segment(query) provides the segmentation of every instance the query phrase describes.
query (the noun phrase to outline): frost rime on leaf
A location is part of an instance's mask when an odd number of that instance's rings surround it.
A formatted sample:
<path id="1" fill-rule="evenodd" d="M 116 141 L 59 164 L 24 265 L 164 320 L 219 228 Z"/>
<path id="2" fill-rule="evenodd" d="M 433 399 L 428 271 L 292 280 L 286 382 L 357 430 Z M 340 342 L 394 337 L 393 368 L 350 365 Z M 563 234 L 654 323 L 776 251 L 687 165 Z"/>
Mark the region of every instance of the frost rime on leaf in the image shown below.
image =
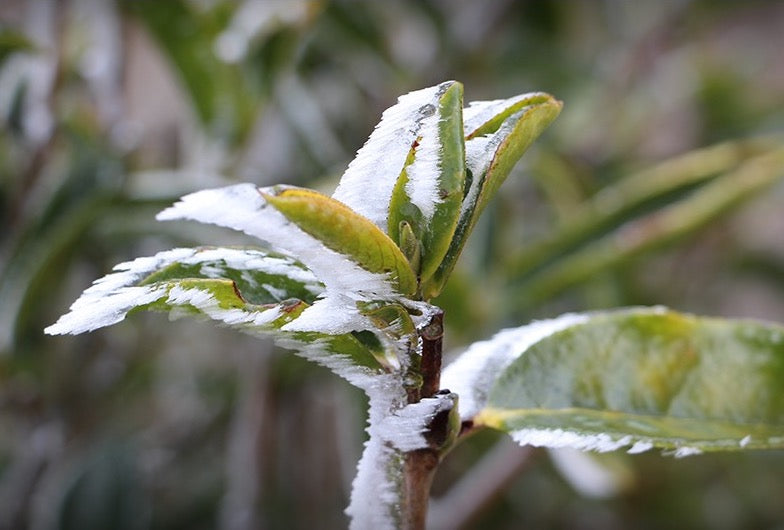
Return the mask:
<path id="1" fill-rule="evenodd" d="M 432 115 L 423 118 L 421 123 L 420 138 L 413 163 L 407 168 L 408 178 L 405 188 L 406 193 L 412 202 L 420 211 L 427 222 L 431 220 L 435 211 L 435 205 L 440 202 L 438 186 L 438 178 L 440 174 L 440 160 L 443 153 L 439 135 L 439 114 L 436 110 Z"/>
<path id="2" fill-rule="evenodd" d="M 328 248 L 322 243 L 299 228 L 266 202 L 260 193 L 267 191 L 273 195 L 273 190 L 257 189 L 253 184 L 240 184 L 223 188 L 201 191 L 185 196 L 176 204 L 160 213 L 157 218 L 161 220 L 188 219 L 230 228 L 241 231 L 265 241 L 274 248 L 295 256 L 312 271 L 325 286 L 325 300 L 318 301 L 306 310 L 300 318 L 300 324 L 293 323 L 287 330 L 327 332 L 335 334 L 370 328 L 369 322 L 356 311 L 354 301 L 361 300 L 392 299 L 397 294 L 384 274 L 373 273 L 363 269 L 345 256 Z"/>
<path id="3" fill-rule="evenodd" d="M 382 230 L 386 231 L 389 205 L 395 184 L 404 166 L 412 145 L 421 134 L 421 129 L 428 118 L 434 115 L 439 97 L 443 91 L 444 84 L 412 92 L 400 97 L 397 104 L 383 112 L 381 120 L 342 177 L 332 197 L 347 205 L 379 226 Z"/>
<path id="4" fill-rule="evenodd" d="M 186 303 L 177 296 L 183 296 L 182 289 L 176 290 L 171 284 L 156 282 L 145 285 L 137 285 L 145 278 L 174 264 L 199 267 L 199 277 L 221 279 L 225 271 L 216 264 L 220 263 L 233 270 L 245 273 L 266 273 L 287 278 L 315 296 L 321 293 L 323 288 L 313 275 L 294 260 L 281 255 L 269 255 L 261 250 L 224 248 L 178 248 L 158 253 L 150 257 L 143 257 L 116 265 L 112 273 L 98 280 L 79 297 L 70 308 L 70 312 L 64 315 L 53 325 L 46 328 L 45 332 L 49 334 L 76 334 L 90 331 L 122 321 L 131 310 L 167 298 L 171 304 Z M 232 316 L 224 310 L 218 315 L 219 303 L 213 299 L 207 304 L 206 296 L 213 297 L 209 292 L 202 290 L 200 297 L 193 298 L 193 305 L 212 318 L 230 325 L 243 321 L 250 323 L 256 320 L 261 312 L 244 310 Z M 265 317 L 257 321 L 259 325 L 273 314 L 265 311 Z M 253 284 L 253 279 L 249 274 L 244 277 L 247 283 Z M 215 311 L 211 314 L 205 310 L 211 305 L 215 305 Z"/>

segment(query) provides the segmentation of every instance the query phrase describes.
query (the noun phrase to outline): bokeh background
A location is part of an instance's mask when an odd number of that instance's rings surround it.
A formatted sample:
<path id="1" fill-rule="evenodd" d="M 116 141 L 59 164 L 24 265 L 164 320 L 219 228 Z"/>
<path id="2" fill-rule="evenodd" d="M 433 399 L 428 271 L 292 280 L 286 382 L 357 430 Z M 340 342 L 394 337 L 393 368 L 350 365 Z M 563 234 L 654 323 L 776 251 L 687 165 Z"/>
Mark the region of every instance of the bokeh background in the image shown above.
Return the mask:
<path id="1" fill-rule="evenodd" d="M 440 304 L 446 309 L 450 350 L 500 329 L 566 311 L 640 304 L 662 304 L 697 313 L 784 321 L 784 170 L 764 155 L 784 136 L 784 2 L 710 1 L 401 0 L 390 2 L 283 0 L 247 1 L 191 0 L 3 0 L 0 4 L 0 500 L 0 529 L 171 529 L 340 528 L 364 434 L 364 397 L 345 382 L 270 344 L 198 321 L 170 321 L 162 314 L 137 314 L 118 326 L 79 337 L 46 337 L 42 332 L 91 282 L 121 261 L 179 245 L 249 243 L 236 235 L 199 225 L 154 222 L 154 214 L 185 192 L 240 181 L 305 185 L 329 192 L 384 110 L 401 94 L 450 78 L 464 82 L 467 102 L 543 89 L 566 102 L 561 116 L 517 167 L 480 223 Z M 472 437 L 448 456 L 434 486 L 433 528 L 784 528 L 784 453 L 777 451 L 693 457 L 681 460 L 659 454 L 586 456 L 519 449 L 489 431 Z"/>

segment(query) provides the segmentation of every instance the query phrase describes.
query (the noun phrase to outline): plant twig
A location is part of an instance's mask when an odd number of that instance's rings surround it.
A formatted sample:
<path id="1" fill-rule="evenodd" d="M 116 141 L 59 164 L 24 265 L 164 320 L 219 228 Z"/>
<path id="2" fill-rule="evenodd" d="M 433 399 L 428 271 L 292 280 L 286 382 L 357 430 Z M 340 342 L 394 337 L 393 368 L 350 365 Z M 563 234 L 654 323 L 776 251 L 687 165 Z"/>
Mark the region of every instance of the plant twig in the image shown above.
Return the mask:
<path id="1" fill-rule="evenodd" d="M 403 527 L 410 530 L 423 530 L 425 527 L 432 480 L 441 458 L 440 448 L 434 445 L 430 447 L 408 452 L 405 459 L 403 512 L 402 523 Z M 442 354 L 443 322 L 443 311 L 439 309 L 433 313 L 429 320 L 419 331 L 421 342 L 421 353 L 420 368 L 423 383 L 416 395 L 409 394 L 409 401 L 414 402 L 436 395 L 439 391 Z M 427 438 L 441 440 L 446 439 L 446 432 L 442 433 L 429 432 Z M 446 422 L 434 422 L 429 428 L 446 430 L 448 426 Z"/>

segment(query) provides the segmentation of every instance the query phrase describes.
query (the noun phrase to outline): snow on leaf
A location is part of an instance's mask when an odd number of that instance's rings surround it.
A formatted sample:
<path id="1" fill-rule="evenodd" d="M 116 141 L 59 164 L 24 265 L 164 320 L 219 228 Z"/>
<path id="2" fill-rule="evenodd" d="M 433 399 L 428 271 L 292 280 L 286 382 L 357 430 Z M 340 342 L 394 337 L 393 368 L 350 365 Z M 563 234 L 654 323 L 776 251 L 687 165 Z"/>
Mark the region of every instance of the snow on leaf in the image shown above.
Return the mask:
<path id="1" fill-rule="evenodd" d="M 349 165 L 333 195 L 334 198 L 342 202 L 386 231 L 390 200 L 396 183 L 408 157 L 411 147 L 419 136 L 427 118 L 433 115 L 441 95 L 454 82 L 447 82 L 440 85 L 415 91 L 400 97 L 397 104 L 383 112 L 381 120 L 355 158 Z"/>
<path id="2" fill-rule="evenodd" d="M 421 258 L 416 260 L 421 281 L 426 282 L 439 265 L 448 249 L 457 224 L 465 185 L 465 160 L 462 118 L 462 86 L 458 83 L 441 85 L 446 87 L 432 115 L 424 118 L 420 136 L 411 151 L 393 192 L 389 207 L 388 233 L 403 248 L 411 247 L 408 231 L 420 242 Z"/>
<path id="3" fill-rule="evenodd" d="M 153 303 L 168 295 L 178 280 L 199 279 L 232 280 L 244 297 L 256 305 L 272 304 L 303 295 L 313 299 L 324 289 L 311 273 L 295 260 L 286 256 L 257 249 L 221 248 L 200 248 L 178 248 L 162 252 L 150 257 L 141 257 L 129 262 L 121 263 L 114 267 L 114 272 L 94 282 L 70 308 L 70 312 L 60 318 L 57 323 L 46 328 L 45 332 L 49 334 L 78 334 L 116 323 L 124 319 L 128 312 Z M 275 285 L 275 295 L 263 287 L 265 283 Z"/>
<path id="4" fill-rule="evenodd" d="M 201 191 L 185 196 L 178 202 L 158 215 L 159 220 L 188 219 L 230 228 L 241 231 L 265 241 L 274 248 L 294 256 L 311 270 L 325 286 L 324 298 L 335 297 L 328 302 L 312 304 L 302 317 L 309 327 L 297 327 L 302 331 L 321 331 L 327 329 L 332 333 L 342 333 L 371 328 L 369 321 L 355 310 L 355 301 L 395 299 L 399 297 L 396 286 L 391 282 L 389 274 L 370 271 L 364 268 L 351 257 L 331 249 L 321 241 L 304 231 L 265 200 L 262 193 L 272 195 L 276 192 L 273 188 L 257 189 L 253 184 L 239 184 L 223 188 Z M 336 321 L 336 315 L 344 315 L 340 321 Z"/>
<path id="5" fill-rule="evenodd" d="M 549 94 L 538 92 L 516 95 L 512 98 L 487 101 L 476 101 L 470 102 L 468 107 L 464 109 L 463 117 L 464 123 L 464 133 L 467 139 L 485 135 L 496 132 L 501 124 L 511 115 L 519 111 L 524 107 L 548 102 L 552 98 Z"/>

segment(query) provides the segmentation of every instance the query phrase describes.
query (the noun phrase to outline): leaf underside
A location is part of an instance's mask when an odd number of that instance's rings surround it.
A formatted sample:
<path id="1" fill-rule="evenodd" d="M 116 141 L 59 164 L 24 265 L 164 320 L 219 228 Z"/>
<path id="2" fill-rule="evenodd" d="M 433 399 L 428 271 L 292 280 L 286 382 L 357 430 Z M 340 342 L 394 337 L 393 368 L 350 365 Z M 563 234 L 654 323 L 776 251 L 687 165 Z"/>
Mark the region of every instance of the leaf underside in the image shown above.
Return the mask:
<path id="1" fill-rule="evenodd" d="M 522 443 L 555 447 L 566 446 L 603 451 L 631 445 L 632 453 L 654 447 L 676 450 L 676 454 L 718 450 L 784 447 L 784 327 L 752 321 L 736 321 L 698 317 L 660 310 L 628 310 L 590 316 L 585 322 L 564 329 L 536 342 L 501 372 L 490 390 L 486 406 L 476 418 L 478 423 L 505 431 Z"/>

